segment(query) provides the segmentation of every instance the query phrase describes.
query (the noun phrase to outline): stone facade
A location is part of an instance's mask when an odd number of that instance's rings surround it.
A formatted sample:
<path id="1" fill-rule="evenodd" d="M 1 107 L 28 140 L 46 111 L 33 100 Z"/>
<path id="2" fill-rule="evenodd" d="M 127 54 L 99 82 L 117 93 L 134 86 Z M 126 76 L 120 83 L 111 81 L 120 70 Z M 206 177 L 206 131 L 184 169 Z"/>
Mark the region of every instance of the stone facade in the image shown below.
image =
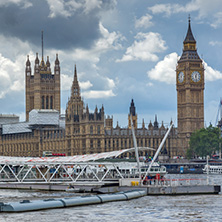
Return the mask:
<path id="1" fill-rule="evenodd" d="M 31 64 L 28 56 L 26 64 L 25 74 L 26 96 L 26 121 L 30 120 L 29 119 L 29 112 L 34 109 L 55 109 L 60 111 L 60 63 L 58 59 L 58 55 L 56 55 L 54 70 L 54 74 L 52 74 L 49 60 L 48 56 L 45 64 L 43 57 L 41 63 L 39 64 L 38 53 L 36 55 L 34 71 L 32 75 Z"/>
<path id="2" fill-rule="evenodd" d="M 51 151 L 57 153 L 66 153 L 66 155 L 72 155 L 97 153 L 117 150 L 134 147 L 133 143 L 131 118 L 133 123 L 138 147 L 151 147 L 155 150 L 140 153 L 140 155 L 147 156 L 153 156 L 156 150 L 160 144 L 167 130 L 163 123 L 159 124 L 155 115 L 155 122 L 146 125 L 143 119 L 141 128 L 138 127 L 138 118 L 134 99 L 130 104 L 128 118 L 128 127 L 122 129 L 117 123 L 115 127 L 113 125 L 113 118 L 105 115 L 105 111 L 103 106 L 99 109 L 96 107 L 93 113 L 90 113 L 88 105 L 85 105 L 82 99 L 77 74 L 77 70 L 75 66 L 70 98 L 67 103 L 65 116 L 59 116 L 60 110 L 60 66 L 57 54 L 56 56 L 54 74 L 51 73 L 49 58 L 45 64 L 43 60 L 39 63 L 38 55 L 36 55 L 34 74 L 31 73 L 31 65 L 28 57 L 26 64 L 26 122 L 12 123 L 0 125 L 0 155 L 13 156 L 42 156 L 44 151 Z M 177 83 L 177 100 L 178 128 L 173 127 L 162 149 L 161 153 L 169 157 L 184 155 L 187 148 L 190 136 L 193 131 L 203 127 L 204 119 L 204 70 L 202 62 L 197 53 L 196 48 L 196 42 L 192 34 L 189 20 L 188 32 L 184 42 L 183 53 L 176 67 Z M 130 153 L 121 157 L 131 157 L 135 155 Z"/>
<path id="3" fill-rule="evenodd" d="M 204 67 L 202 61 L 199 56 L 197 52 L 196 46 L 196 42 L 193 36 L 191 29 L 190 20 L 189 21 L 187 34 L 183 43 L 183 52 L 178 62 L 176 70 L 177 78 L 177 83 L 176 81 L 177 89 L 177 108 L 178 130 L 178 148 L 183 155 L 189 146 L 189 140 L 192 133 L 196 130 L 204 127 Z"/>

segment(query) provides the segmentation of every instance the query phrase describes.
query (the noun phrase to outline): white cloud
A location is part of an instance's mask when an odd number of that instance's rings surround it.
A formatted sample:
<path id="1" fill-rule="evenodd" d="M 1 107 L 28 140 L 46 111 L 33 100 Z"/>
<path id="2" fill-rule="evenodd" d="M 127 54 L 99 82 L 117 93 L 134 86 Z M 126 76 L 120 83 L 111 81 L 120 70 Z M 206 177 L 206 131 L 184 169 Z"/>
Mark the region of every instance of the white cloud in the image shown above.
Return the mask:
<path id="1" fill-rule="evenodd" d="M 107 84 L 109 88 L 114 88 L 115 87 L 115 83 L 114 80 L 107 77 L 106 80 L 108 84 Z"/>
<path id="2" fill-rule="evenodd" d="M 145 14 L 147 15 L 141 17 L 140 19 L 136 19 L 135 23 L 135 27 L 138 28 L 147 28 L 153 25 L 152 20 L 151 22 L 152 16 L 148 14 Z"/>
<path id="3" fill-rule="evenodd" d="M 164 41 L 159 33 L 150 32 L 148 33 L 143 33 L 139 32 L 135 37 L 135 39 L 136 39 L 132 45 L 133 46 L 128 47 L 126 51 L 121 60 L 117 60 L 117 62 L 122 62 L 135 60 L 150 61 L 157 61 L 159 57 L 155 54 L 161 52 L 167 49 L 167 48 Z"/>
<path id="4" fill-rule="evenodd" d="M 209 44 L 213 46 L 218 46 L 216 45 L 221 46 L 222 45 L 222 41 L 210 41 Z"/>
<path id="5" fill-rule="evenodd" d="M 215 20 L 211 23 L 211 26 L 216 29 L 217 28 L 221 26 L 222 24 L 222 12 L 217 12 L 214 16 Z"/>
<path id="6" fill-rule="evenodd" d="M 153 86 L 153 83 L 151 82 L 149 82 L 145 85 L 151 87 Z"/>
<path id="7" fill-rule="evenodd" d="M 154 14 L 164 13 L 166 16 L 170 16 L 172 14 L 183 12 L 187 12 L 194 11 L 195 9 L 194 7 L 192 10 L 192 8 L 178 4 L 157 4 L 153 6 L 148 8 L 148 9 L 152 11 L 153 15 Z"/>
<path id="8" fill-rule="evenodd" d="M 90 81 L 85 81 L 87 82 L 79 82 L 80 88 L 84 90 L 91 88 L 93 85 Z"/>
<path id="9" fill-rule="evenodd" d="M 71 14 L 73 8 L 68 7 L 68 9 L 65 9 L 65 5 L 69 3 L 69 2 L 66 3 L 62 0 L 47 0 L 50 10 L 50 12 L 49 17 L 53 18 L 57 16 L 68 17 L 72 15 L 72 12 Z"/>
<path id="10" fill-rule="evenodd" d="M 222 79 L 222 73 L 220 71 L 216 70 L 209 66 L 208 66 L 206 62 L 204 60 L 203 65 L 204 63 L 205 73 L 205 80 L 208 81 L 215 81 L 221 79 Z"/>
<path id="11" fill-rule="evenodd" d="M 102 0 L 85 0 L 84 8 L 84 12 L 87 14 L 88 13 L 92 10 L 97 9 L 95 8 L 100 8 L 102 3 Z"/>
<path id="12" fill-rule="evenodd" d="M 53 18 L 54 17 L 60 16 L 65 17 L 69 17 L 73 15 L 79 9 L 86 14 L 87 14 L 96 9 L 101 9 L 101 4 L 102 6 L 103 2 L 102 0 L 65 0 L 67 1 L 61 0 L 47 0 L 48 6 L 49 4 L 50 12 L 49 17 Z M 113 0 L 113 4 L 116 4 L 115 0 Z M 18 1 L 20 0 L 16 0 Z"/>
<path id="13" fill-rule="evenodd" d="M 0 80 L 1 78 L 0 85 L 0 98 L 4 98 L 7 93 L 15 91 L 20 91 L 24 89 L 24 67 L 22 67 L 21 58 L 22 57 L 16 58 L 18 59 L 14 62 L 7 58 L 6 58 L 0 54 Z M 22 72 L 22 76 L 21 74 Z"/>
<path id="14" fill-rule="evenodd" d="M 111 34 L 100 22 L 99 26 L 102 37 L 99 39 L 98 40 L 91 49 L 87 50 L 79 48 L 75 49 L 72 54 L 72 58 L 74 61 L 79 60 L 86 60 L 90 61 L 94 63 L 98 63 L 100 60 L 100 58 L 101 54 L 105 53 L 111 50 L 117 50 L 121 48 L 122 47 L 120 43 L 120 41 L 124 40 L 124 37 L 119 33 L 115 32 L 111 32 Z M 70 59 L 70 55 L 69 53 L 69 57 Z"/>
<path id="15" fill-rule="evenodd" d="M 174 52 L 164 57 L 164 58 L 162 61 L 158 62 L 154 68 L 147 72 L 149 78 L 153 80 L 156 80 L 161 82 L 165 82 L 169 84 L 175 84 L 176 80 L 176 76 L 175 72 L 177 61 L 178 56 L 177 53 Z"/>
<path id="16" fill-rule="evenodd" d="M 168 16 L 179 13 L 190 13 L 196 11 L 198 12 L 198 19 L 209 18 L 209 15 L 212 21 L 211 22 L 211 26 L 215 28 L 217 28 L 222 25 L 221 18 L 222 20 L 221 4 L 221 0 L 214 0 L 210 1 L 204 0 L 206 1 L 200 0 L 191 0 L 191 1 L 184 5 L 180 4 L 157 4 L 153 6 L 148 8 L 153 14 L 157 14 L 162 13 Z"/>
<path id="17" fill-rule="evenodd" d="M 72 85 L 73 80 L 73 76 L 69 76 L 65 74 L 61 74 L 61 89 L 64 90 L 70 90 Z M 93 85 L 89 80 L 84 82 L 83 81 L 79 81 L 80 88 L 83 90 L 86 90 L 92 87 Z"/>
<path id="18" fill-rule="evenodd" d="M 22 6 L 23 8 L 27 8 L 33 5 L 32 4 L 29 0 L 1 0 L 0 2 L 0 6 L 7 6 L 11 4 L 14 4 Z"/>
<path id="19" fill-rule="evenodd" d="M 176 75 L 175 73 L 178 56 L 175 52 L 165 56 L 163 60 L 158 62 L 154 68 L 147 72 L 148 76 L 150 79 L 158 81 L 167 83 L 168 84 L 175 84 L 176 80 Z M 205 72 L 205 81 L 215 81 L 221 79 L 222 79 L 222 73 L 218 71 L 207 65 L 207 63 L 203 61 Z"/>
<path id="20" fill-rule="evenodd" d="M 87 99 L 96 99 L 103 98 L 107 98 L 115 96 L 115 95 L 112 90 L 102 90 L 100 91 L 92 90 L 90 91 L 82 92 L 82 96 Z"/>
<path id="21" fill-rule="evenodd" d="M 100 31 L 103 37 L 98 40 L 95 46 L 95 51 L 99 51 L 103 52 L 105 50 L 113 49 L 117 50 L 121 48 L 122 47 L 120 43 L 120 41 L 125 40 L 125 39 L 121 34 L 117 32 L 113 32 L 109 33 L 109 31 L 100 23 L 99 25 Z"/>
<path id="22" fill-rule="evenodd" d="M 65 74 L 61 74 L 61 89 L 64 90 L 70 90 L 71 88 L 71 87 L 73 80 L 73 76 L 69 76 Z"/>

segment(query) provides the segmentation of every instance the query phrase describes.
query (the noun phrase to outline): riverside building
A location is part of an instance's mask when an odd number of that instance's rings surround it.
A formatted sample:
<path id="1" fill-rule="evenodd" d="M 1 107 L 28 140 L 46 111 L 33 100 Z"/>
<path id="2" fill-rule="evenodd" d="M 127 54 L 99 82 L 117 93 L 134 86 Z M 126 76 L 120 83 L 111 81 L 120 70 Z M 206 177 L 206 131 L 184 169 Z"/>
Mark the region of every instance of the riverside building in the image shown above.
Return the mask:
<path id="1" fill-rule="evenodd" d="M 156 115 L 154 121 L 146 125 L 143 119 L 142 127 L 138 127 L 138 117 L 136 112 L 136 108 L 133 98 L 130 102 L 128 117 L 128 127 L 122 128 L 116 123 L 114 128 L 113 117 L 105 115 L 105 107 L 96 108 L 91 114 L 88 105 L 84 104 L 81 95 L 76 66 L 75 66 L 73 82 L 71 89 L 71 94 L 66 106 L 65 116 L 60 114 L 60 63 L 57 54 L 55 60 L 54 73 L 51 72 L 49 57 L 45 63 L 43 56 L 40 63 L 37 54 L 35 59 L 34 72 L 31 72 L 31 64 L 28 56 L 27 60 L 25 73 L 26 79 L 26 122 L 20 122 L 17 121 L 0 123 L 0 155 L 11 156 L 42 156 L 44 152 L 49 151 L 56 153 L 64 153 L 68 155 L 90 154 L 123 149 L 133 147 L 133 141 L 130 117 L 132 117 L 138 147 L 150 147 L 156 149 L 141 153 L 142 156 L 152 156 L 160 144 L 167 130 L 162 122 L 158 123 Z M 202 62 L 197 53 L 196 47 L 196 43 L 191 30 L 190 19 L 189 21 L 187 34 L 184 42 L 183 53 L 176 67 L 177 105 L 177 115 L 178 128 L 173 127 L 165 143 L 161 154 L 172 158 L 173 156 L 184 155 L 189 145 L 189 140 L 191 133 L 195 130 L 203 127 L 204 117 L 204 70 Z M 128 153 L 121 157 L 130 157 L 135 154 Z"/>

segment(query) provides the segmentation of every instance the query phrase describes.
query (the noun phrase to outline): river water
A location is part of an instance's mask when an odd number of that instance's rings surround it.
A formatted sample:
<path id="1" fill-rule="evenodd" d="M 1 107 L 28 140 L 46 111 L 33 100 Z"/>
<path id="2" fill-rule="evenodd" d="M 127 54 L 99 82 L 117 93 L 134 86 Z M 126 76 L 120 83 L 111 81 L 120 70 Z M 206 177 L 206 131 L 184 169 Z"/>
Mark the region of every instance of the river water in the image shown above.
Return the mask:
<path id="1" fill-rule="evenodd" d="M 111 202 L 102 204 L 85 206 L 56 209 L 18 213 L 0 213 L 0 222 L 10 222 L 19 221 L 32 222 L 39 221 L 37 222 L 71 221 L 86 222 L 90 221 L 94 222 L 103 221 L 124 221 L 128 222 L 135 221 L 141 222 L 146 221 L 190 221 L 210 221 L 214 222 L 218 221 L 222 221 L 222 194 L 217 195 L 189 195 L 167 196 L 147 196 L 140 198 L 127 201 Z M 0 202 L 15 202 L 27 199 L 41 199 L 54 198 L 78 196 L 78 194 L 63 192 L 45 192 L 14 190 L 8 190 L 0 189 Z M 207 175 L 170 175 L 171 178 L 205 178 Z M 210 175 L 210 180 L 221 186 L 222 184 L 222 175 Z"/>

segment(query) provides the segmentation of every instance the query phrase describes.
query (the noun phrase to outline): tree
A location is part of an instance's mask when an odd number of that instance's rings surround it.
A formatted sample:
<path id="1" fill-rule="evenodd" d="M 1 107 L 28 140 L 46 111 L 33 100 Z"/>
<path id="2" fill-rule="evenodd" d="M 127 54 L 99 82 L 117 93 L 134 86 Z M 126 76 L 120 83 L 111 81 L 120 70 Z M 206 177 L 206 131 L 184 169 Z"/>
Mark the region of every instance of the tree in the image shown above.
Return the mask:
<path id="1" fill-rule="evenodd" d="M 207 155 L 211 155 L 217 151 L 219 150 L 219 145 L 222 141 L 220 134 L 220 129 L 211 125 L 209 127 L 198 130 L 191 134 L 190 141 L 189 143 L 190 147 L 187 151 L 187 157 L 190 158 L 195 156 L 206 157 Z"/>

